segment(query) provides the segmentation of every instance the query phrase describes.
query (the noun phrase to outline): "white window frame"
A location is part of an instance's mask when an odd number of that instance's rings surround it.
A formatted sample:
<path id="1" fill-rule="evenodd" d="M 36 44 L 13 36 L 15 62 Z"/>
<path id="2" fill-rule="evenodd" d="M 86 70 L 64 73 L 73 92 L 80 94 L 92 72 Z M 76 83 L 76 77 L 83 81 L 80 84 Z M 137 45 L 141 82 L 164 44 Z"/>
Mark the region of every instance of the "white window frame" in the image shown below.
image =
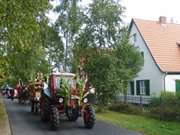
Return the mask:
<path id="1" fill-rule="evenodd" d="M 146 91 L 145 82 L 146 81 L 142 80 L 140 82 L 140 95 L 146 95 Z"/>

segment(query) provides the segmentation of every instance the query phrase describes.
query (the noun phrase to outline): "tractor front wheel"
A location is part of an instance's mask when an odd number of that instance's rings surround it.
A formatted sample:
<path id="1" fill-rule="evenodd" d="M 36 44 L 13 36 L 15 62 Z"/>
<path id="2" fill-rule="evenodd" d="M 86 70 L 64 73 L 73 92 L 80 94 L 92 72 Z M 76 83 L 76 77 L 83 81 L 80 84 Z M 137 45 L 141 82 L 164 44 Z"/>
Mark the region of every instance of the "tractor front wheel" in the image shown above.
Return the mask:
<path id="1" fill-rule="evenodd" d="M 39 102 L 37 100 L 35 103 L 35 107 L 34 110 L 35 108 L 35 113 L 38 113 L 39 111 Z"/>
<path id="2" fill-rule="evenodd" d="M 79 115 L 79 111 L 78 107 L 74 108 L 70 107 L 67 107 L 66 111 L 66 115 L 67 115 L 69 121 L 76 121 L 78 119 Z"/>
<path id="3" fill-rule="evenodd" d="M 57 108 L 56 107 L 52 107 L 51 110 L 50 118 L 51 128 L 53 130 L 57 130 L 59 126 L 59 112 Z"/>
<path id="4" fill-rule="evenodd" d="M 92 129 L 95 123 L 95 115 L 94 110 L 92 106 L 87 106 L 85 109 L 83 116 L 84 120 L 85 127 L 89 129 Z"/>
<path id="5" fill-rule="evenodd" d="M 35 101 L 31 100 L 31 112 L 34 113 L 34 102 Z"/>

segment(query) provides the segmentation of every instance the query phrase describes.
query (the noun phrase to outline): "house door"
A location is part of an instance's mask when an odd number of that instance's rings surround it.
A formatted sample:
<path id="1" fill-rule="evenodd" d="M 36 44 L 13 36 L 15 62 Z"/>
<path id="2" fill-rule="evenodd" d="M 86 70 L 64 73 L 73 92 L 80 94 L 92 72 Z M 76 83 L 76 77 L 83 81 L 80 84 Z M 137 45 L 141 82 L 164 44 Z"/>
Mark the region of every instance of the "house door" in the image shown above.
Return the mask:
<path id="1" fill-rule="evenodd" d="M 180 80 L 176 80 L 176 92 L 180 92 Z"/>

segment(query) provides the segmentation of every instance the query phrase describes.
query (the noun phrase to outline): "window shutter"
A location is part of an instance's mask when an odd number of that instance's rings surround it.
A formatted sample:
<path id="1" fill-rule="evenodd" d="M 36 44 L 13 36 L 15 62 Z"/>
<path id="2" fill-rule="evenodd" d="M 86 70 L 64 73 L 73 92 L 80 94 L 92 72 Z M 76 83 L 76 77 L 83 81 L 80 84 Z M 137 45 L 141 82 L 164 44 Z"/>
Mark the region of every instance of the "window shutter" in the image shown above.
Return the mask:
<path id="1" fill-rule="evenodd" d="M 176 80 L 176 92 L 178 92 L 179 94 L 180 90 L 180 80 Z"/>
<path id="2" fill-rule="evenodd" d="M 131 95 L 134 95 L 134 81 L 131 81 L 130 84 Z"/>
<path id="3" fill-rule="evenodd" d="M 136 94 L 139 95 L 140 95 L 140 81 L 138 81 L 140 80 L 136 81 Z"/>
<path id="4" fill-rule="evenodd" d="M 145 80 L 145 89 L 146 95 L 148 95 L 149 97 L 150 93 L 150 87 L 149 80 Z"/>

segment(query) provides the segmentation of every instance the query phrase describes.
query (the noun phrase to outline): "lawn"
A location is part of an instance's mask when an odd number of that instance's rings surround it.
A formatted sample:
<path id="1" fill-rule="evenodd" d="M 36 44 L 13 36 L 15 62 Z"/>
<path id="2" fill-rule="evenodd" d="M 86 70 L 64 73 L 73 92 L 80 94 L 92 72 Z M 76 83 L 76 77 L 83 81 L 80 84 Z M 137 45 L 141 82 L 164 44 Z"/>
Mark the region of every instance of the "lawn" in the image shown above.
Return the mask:
<path id="1" fill-rule="evenodd" d="M 143 116 L 138 116 L 134 115 L 124 114 L 116 112 L 109 111 L 105 113 L 97 113 L 97 119 L 104 121 L 109 122 L 117 126 L 126 128 L 132 130 L 140 132 L 144 134 L 145 135 L 180 135 L 180 123 L 174 122 L 167 122 L 154 119 Z"/>

